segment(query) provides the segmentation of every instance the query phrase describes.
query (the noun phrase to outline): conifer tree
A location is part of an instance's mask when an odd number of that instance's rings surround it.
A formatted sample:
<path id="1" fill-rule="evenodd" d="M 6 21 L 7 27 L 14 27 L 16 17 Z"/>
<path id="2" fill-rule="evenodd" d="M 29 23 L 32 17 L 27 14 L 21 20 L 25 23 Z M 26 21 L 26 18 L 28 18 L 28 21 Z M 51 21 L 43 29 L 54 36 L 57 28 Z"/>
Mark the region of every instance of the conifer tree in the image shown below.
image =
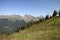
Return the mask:
<path id="1" fill-rule="evenodd" d="M 46 15 L 45 20 L 49 18 L 49 15 Z"/>
<path id="2" fill-rule="evenodd" d="M 57 11 L 55 10 L 54 9 L 53 16 L 54 18 L 57 14 Z"/>

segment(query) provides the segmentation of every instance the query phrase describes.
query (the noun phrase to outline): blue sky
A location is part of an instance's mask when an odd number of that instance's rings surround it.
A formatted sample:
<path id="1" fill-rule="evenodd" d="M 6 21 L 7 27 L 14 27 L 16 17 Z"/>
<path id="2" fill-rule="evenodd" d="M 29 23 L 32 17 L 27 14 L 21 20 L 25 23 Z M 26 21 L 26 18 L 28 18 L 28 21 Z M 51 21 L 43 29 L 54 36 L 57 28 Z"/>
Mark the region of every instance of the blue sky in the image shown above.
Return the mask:
<path id="1" fill-rule="evenodd" d="M 60 0 L 0 0 L 0 15 L 15 15 L 13 14 L 24 16 L 22 15 L 28 14 L 29 15 L 38 16 L 42 15 L 43 16 L 48 15 L 46 14 L 52 15 L 53 11 L 55 10 L 59 10 L 60 8 Z"/>

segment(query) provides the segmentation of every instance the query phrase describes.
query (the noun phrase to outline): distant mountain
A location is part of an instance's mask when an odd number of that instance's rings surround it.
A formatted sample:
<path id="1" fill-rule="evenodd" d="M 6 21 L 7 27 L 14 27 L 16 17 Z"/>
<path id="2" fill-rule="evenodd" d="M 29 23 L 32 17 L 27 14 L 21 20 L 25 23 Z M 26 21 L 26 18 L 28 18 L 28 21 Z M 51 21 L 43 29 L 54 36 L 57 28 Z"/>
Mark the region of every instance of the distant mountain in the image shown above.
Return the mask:
<path id="1" fill-rule="evenodd" d="M 11 15 L 7 16 L 9 21 L 10 19 L 13 23 L 14 22 L 17 20 L 21 20 L 22 17 L 19 15 Z"/>
<path id="2" fill-rule="evenodd" d="M 22 16 L 18 15 L 1 15 L 0 18 L 0 32 L 4 32 L 5 34 L 5 32 L 7 33 L 10 32 L 8 33 L 13 32 L 17 29 L 18 26 L 19 28 L 22 27 L 28 23 L 33 21 L 37 21 L 38 19 L 38 18 L 30 15 L 26 15 Z"/>
<path id="3" fill-rule="evenodd" d="M 41 16 L 36 17 L 39 19 L 43 19 L 45 17 Z"/>
<path id="4" fill-rule="evenodd" d="M 25 21 L 21 19 L 21 16 L 17 15 L 1 15 L 0 18 L 0 32 L 6 33 L 10 32 L 8 33 L 13 32 L 15 31 L 17 27 L 21 27 L 25 24 L 27 23 Z M 21 24 L 22 24 L 22 25 L 21 26 Z"/>
<path id="5" fill-rule="evenodd" d="M 29 15 L 24 15 L 22 18 L 27 22 L 33 21 L 37 21 L 38 19 L 39 18 Z"/>
<path id="6" fill-rule="evenodd" d="M 1 14 L 0 19 L 7 18 L 8 18 L 8 20 L 16 21 L 17 20 L 23 20 L 27 22 L 31 21 L 35 21 L 39 19 L 39 18 L 29 15 L 19 16 L 21 15 L 2 15 Z"/>

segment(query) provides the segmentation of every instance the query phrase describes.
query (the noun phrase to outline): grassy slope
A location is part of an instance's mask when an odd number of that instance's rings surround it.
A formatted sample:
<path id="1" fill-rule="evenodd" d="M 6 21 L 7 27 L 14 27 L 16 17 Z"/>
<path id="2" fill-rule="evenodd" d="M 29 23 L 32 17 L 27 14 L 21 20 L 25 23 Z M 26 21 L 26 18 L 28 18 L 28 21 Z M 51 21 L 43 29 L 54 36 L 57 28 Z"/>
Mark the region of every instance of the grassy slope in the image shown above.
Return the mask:
<path id="1" fill-rule="evenodd" d="M 0 33 L 0 39 L 5 40 L 60 40 L 60 17 L 55 17 L 50 19 L 49 19 L 44 22 L 37 24 L 36 24 L 32 26 L 28 29 L 20 31 L 19 33 L 15 33 L 10 35 L 1 35 Z M 1 36 L 2 36 L 2 37 L 1 38 Z"/>

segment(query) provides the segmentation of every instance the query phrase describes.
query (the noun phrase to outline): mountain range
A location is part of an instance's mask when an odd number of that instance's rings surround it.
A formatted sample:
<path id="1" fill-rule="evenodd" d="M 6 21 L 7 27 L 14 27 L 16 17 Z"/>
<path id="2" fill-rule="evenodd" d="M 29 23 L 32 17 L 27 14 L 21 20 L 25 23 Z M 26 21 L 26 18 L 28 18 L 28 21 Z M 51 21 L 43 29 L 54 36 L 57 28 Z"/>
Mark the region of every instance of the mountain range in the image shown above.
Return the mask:
<path id="1" fill-rule="evenodd" d="M 29 15 L 19 16 L 21 15 L 0 15 L 0 33 L 8 33 L 15 32 L 15 31 L 17 28 L 18 26 L 19 28 L 22 27 L 27 24 L 34 21 L 38 21 L 39 19 L 40 18 Z"/>

